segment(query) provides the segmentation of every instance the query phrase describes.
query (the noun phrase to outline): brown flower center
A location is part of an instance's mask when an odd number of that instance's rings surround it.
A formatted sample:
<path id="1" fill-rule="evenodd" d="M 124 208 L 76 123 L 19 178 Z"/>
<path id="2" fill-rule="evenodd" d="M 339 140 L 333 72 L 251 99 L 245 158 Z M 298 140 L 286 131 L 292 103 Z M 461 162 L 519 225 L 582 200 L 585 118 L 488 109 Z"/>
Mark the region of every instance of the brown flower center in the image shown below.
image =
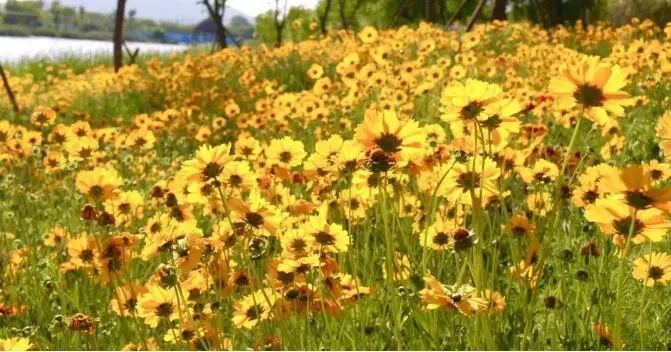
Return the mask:
<path id="1" fill-rule="evenodd" d="M 253 212 L 250 212 L 246 214 L 245 219 L 248 224 L 256 228 L 260 227 L 264 222 L 264 220 L 263 216 L 257 213 Z"/>
<path id="2" fill-rule="evenodd" d="M 664 274 L 664 270 L 660 267 L 656 266 L 651 266 L 648 271 L 648 277 L 651 279 L 656 281 L 661 279 L 662 278 Z"/>
<path id="3" fill-rule="evenodd" d="M 168 302 L 165 302 L 158 305 L 155 310 L 156 315 L 163 318 L 166 318 L 170 316 L 174 310 L 174 307 L 172 303 Z"/>
<path id="4" fill-rule="evenodd" d="M 586 107 L 591 107 L 602 106 L 605 98 L 601 89 L 595 86 L 588 84 L 582 84 L 576 91 L 573 95 L 576 100 L 581 104 Z"/>
<path id="5" fill-rule="evenodd" d="M 470 103 L 461 109 L 461 118 L 464 120 L 473 120 L 477 118 L 477 117 L 484 109 L 481 103 L 476 101 Z"/>
<path id="6" fill-rule="evenodd" d="M 205 167 L 203 171 L 203 175 L 205 178 L 205 180 L 209 180 L 217 177 L 221 173 L 222 169 L 220 165 L 216 163 L 212 162 L 209 162 Z"/>
<path id="7" fill-rule="evenodd" d="M 315 236 L 316 241 L 321 245 L 325 246 L 327 245 L 331 245 L 335 244 L 335 237 L 329 233 L 324 231 L 319 231 Z"/>
<path id="8" fill-rule="evenodd" d="M 449 235 L 444 232 L 438 232 L 433 238 L 433 243 L 439 246 L 443 246 L 449 243 Z"/>
<path id="9" fill-rule="evenodd" d="M 389 133 L 385 133 L 375 140 L 375 142 L 379 147 L 381 149 L 386 153 L 394 153 L 399 151 L 401 146 L 402 142 L 396 135 Z"/>

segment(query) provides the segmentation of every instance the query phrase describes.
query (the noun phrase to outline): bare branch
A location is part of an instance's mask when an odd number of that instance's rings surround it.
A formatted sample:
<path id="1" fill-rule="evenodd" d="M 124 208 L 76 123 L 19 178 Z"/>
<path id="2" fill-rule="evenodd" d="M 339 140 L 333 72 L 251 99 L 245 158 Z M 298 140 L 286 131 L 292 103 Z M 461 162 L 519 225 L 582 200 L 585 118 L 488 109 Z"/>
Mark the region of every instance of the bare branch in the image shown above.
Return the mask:
<path id="1" fill-rule="evenodd" d="M 447 25 L 448 27 L 453 25 L 459 17 L 463 11 L 468 0 L 463 0 L 462 2 L 447 23 Z"/>
<path id="2" fill-rule="evenodd" d="M 12 105 L 15 112 L 17 113 L 21 112 L 18 105 L 14 94 L 12 90 L 1 63 L 0 64 L 0 75 L 2 79 L 4 86 L 10 102 Z"/>
<path id="3" fill-rule="evenodd" d="M 135 64 L 135 61 L 139 53 L 140 48 L 137 48 L 133 51 L 132 52 L 125 41 L 124 41 L 123 45 L 124 49 L 129 57 L 129 64 L 131 65 Z"/>
<path id="4" fill-rule="evenodd" d="M 486 1 L 487 0 L 480 0 L 475 9 L 467 25 L 466 30 L 468 32 L 472 29 L 483 8 Z"/>

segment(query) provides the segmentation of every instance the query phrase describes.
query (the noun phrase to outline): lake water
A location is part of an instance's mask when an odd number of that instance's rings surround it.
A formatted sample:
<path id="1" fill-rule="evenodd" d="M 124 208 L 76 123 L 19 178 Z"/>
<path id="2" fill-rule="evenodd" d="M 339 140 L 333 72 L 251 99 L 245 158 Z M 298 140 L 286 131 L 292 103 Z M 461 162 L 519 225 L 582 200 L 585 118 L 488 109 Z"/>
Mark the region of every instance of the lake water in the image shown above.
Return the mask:
<path id="1" fill-rule="evenodd" d="M 113 47 L 112 41 L 104 41 L 41 37 L 8 37 L 0 36 L 0 62 L 15 62 L 25 59 L 34 59 L 38 58 L 51 59 L 66 55 L 77 55 L 86 56 L 104 54 L 112 55 Z M 167 44 L 126 42 L 131 50 L 140 49 L 140 53 L 164 53 L 185 50 L 188 46 Z"/>

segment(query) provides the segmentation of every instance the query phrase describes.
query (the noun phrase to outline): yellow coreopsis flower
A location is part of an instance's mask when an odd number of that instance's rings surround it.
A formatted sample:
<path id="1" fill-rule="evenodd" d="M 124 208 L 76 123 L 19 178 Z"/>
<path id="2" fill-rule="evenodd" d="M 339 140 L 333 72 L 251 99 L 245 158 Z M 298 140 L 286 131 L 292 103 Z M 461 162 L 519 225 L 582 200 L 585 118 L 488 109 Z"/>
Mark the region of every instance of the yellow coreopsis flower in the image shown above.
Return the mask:
<path id="1" fill-rule="evenodd" d="M 267 159 L 268 165 L 275 165 L 283 168 L 288 169 L 301 165 L 303 160 L 307 156 L 303 143 L 292 139 L 288 137 L 283 137 L 285 138 L 272 140 L 265 152 Z"/>
<path id="2" fill-rule="evenodd" d="M 232 158 L 230 155 L 230 144 L 224 144 L 213 147 L 209 145 L 204 145 L 199 148 L 196 154 L 195 158 L 189 160 L 183 163 L 182 167 L 179 171 L 177 177 L 187 182 L 222 182 L 221 176 L 225 166 Z"/>
<path id="3" fill-rule="evenodd" d="M 358 35 L 362 42 L 367 43 L 371 43 L 375 41 L 378 37 L 378 32 L 375 28 L 370 26 L 367 26 L 361 30 Z"/>
<path id="4" fill-rule="evenodd" d="M 631 240 L 635 245 L 646 241 L 657 242 L 661 241 L 671 227 L 671 222 L 669 222 L 663 212 L 655 208 L 651 208 L 642 210 L 637 210 L 616 199 L 599 199 L 593 204 L 586 207 L 585 216 L 587 220 L 596 223 L 604 234 L 617 236 L 616 241 L 621 242 L 618 238 L 626 239 L 631 232 L 632 236 Z"/>
<path id="5" fill-rule="evenodd" d="M 665 253 L 654 252 L 635 259 L 633 273 L 634 278 L 642 281 L 644 285 L 651 287 L 657 285 L 655 284 L 666 285 L 671 279 L 671 256 Z"/>
<path id="6" fill-rule="evenodd" d="M 457 82 L 453 82 L 443 91 L 440 102 L 441 119 L 449 123 L 471 124 L 477 122 L 485 122 L 493 115 L 501 111 L 507 105 L 502 105 L 500 102 L 502 98 L 502 90 L 499 85 L 472 79 L 467 79 L 465 83 Z M 517 111 L 510 111 L 514 113 Z"/>
<path id="7" fill-rule="evenodd" d="M 77 174 L 76 181 L 76 185 L 79 191 L 91 199 L 97 201 L 104 201 L 116 197 L 119 188 L 122 184 L 122 179 L 114 169 L 101 167 L 98 167 L 89 171 L 81 171 Z"/>
<path id="8" fill-rule="evenodd" d="M 147 287 L 147 292 L 139 296 L 137 304 L 138 308 L 138 316 L 144 319 L 145 324 L 154 327 L 158 326 L 159 322 L 164 321 L 169 322 L 179 318 L 179 313 L 178 309 L 176 292 L 171 289 L 165 289 L 157 285 L 154 285 Z"/>
<path id="9" fill-rule="evenodd" d="M 30 120 L 32 124 L 38 127 L 43 127 L 53 125 L 56 119 L 56 113 L 53 109 L 45 107 L 37 107 L 30 116 Z"/>
<path id="10" fill-rule="evenodd" d="M 32 345 L 27 338 L 20 338 L 17 337 L 13 338 L 0 339 L 0 351 L 27 351 L 31 349 Z"/>
<path id="11" fill-rule="evenodd" d="M 257 325 L 261 321 L 269 319 L 271 316 L 271 310 L 275 301 L 275 297 L 273 293 L 269 291 L 259 290 L 234 303 L 234 309 L 232 321 L 236 328 L 245 328 L 250 329 Z"/>
<path id="12" fill-rule="evenodd" d="M 401 120 L 395 111 L 386 110 L 381 112 L 371 111 L 367 112 L 363 123 L 358 126 L 355 133 L 355 137 L 358 143 L 363 147 L 371 165 L 372 171 L 386 171 L 395 166 L 404 166 L 409 161 L 423 154 L 425 136 L 424 132 L 415 120 Z"/>
<path id="13" fill-rule="evenodd" d="M 611 65 L 604 62 L 600 62 L 598 57 L 589 57 L 582 60 L 579 64 L 571 66 L 564 66 L 561 71 L 561 76 L 552 78 L 549 85 L 549 90 L 554 96 L 559 109 L 569 109 L 579 105 L 583 109 L 586 116 L 598 124 L 603 125 L 607 122 L 609 116 L 620 117 L 624 115 L 624 107 L 633 103 L 628 93 L 621 90 L 628 84 L 625 75 L 619 65 Z"/>

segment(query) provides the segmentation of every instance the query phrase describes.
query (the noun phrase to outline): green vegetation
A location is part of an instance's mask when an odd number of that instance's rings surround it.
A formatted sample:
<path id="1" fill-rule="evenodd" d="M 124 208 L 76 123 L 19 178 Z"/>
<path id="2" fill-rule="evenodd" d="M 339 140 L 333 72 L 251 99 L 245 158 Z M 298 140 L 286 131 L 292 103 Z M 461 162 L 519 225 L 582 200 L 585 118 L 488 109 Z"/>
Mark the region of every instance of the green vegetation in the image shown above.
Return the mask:
<path id="1" fill-rule="evenodd" d="M 76 8 L 61 5 L 57 0 L 47 9 L 41 1 L 25 1 L 9 0 L 0 11 L 0 35 L 11 36 L 26 36 L 30 35 L 84 39 L 111 40 L 114 26 L 114 14 L 104 14 L 88 12 L 82 7 Z M 193 27 L 170 22 L 156 22 L 152 20 L 135 18 L 135 11 L 130 10 L 126 20 L 125 39 L 131 41 L 151 41 L 158 42 L 165 41 L 165 33 L 170 32 L 191 34 Z"/>

